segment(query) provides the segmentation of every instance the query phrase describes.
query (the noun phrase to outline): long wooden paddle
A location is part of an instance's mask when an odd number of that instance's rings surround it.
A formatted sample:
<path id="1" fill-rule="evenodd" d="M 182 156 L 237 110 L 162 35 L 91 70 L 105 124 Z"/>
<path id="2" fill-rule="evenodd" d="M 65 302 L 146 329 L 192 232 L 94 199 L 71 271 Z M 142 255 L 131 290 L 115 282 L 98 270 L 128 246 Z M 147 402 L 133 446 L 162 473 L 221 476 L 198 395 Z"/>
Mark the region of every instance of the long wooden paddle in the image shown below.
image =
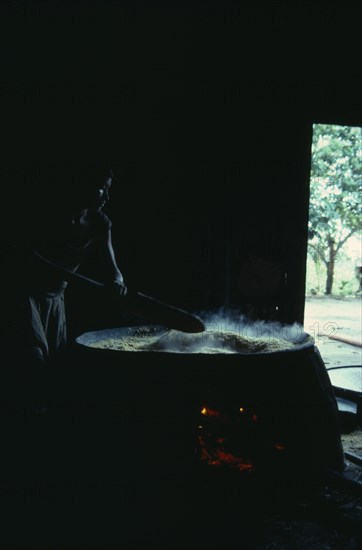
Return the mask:
<path id="1" fill-rule="evenodd" d="M 205 326 L 202 320 L 197 316 L 177 307 L 165 303 L 141 292 L 128 289 L 127 295 L 117 297 L 120 308 L 133 315 L 140 317 L 153 324 L 160 324 L 166 327 L 189 333 L 199 333 L 205 331 Z M 74 272 L 67 269 L 45 258 L 33 249 L 32 254 L 45 266 L 53 273 L 55 272 L 62 276 L 62 278 L 68 282 L 75 282 L 95 289 L 102 290 L 107 292 L 107 286 L 100 282 Z"/>

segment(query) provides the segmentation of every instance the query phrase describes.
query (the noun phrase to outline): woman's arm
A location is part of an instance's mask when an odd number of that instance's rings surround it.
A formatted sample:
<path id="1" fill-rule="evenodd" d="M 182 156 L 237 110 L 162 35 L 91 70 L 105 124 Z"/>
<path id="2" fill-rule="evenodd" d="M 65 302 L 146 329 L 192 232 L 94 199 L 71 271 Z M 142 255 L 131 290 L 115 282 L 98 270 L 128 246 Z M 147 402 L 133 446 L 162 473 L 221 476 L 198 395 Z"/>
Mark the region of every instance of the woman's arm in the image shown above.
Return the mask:
<path id="1" fill-rule="evenodd" d="M 101 242 L 101 248 L 105 261 L 105 266 L 107 271 L 106 278 L 116 289 L 120 295 L 125 295 L 127 292 L 127 288 L 124 282 L 124 278 L 117 264 L 113 247 L 111 230 L 109 229 L 106 234 L 104 238 Z"/>

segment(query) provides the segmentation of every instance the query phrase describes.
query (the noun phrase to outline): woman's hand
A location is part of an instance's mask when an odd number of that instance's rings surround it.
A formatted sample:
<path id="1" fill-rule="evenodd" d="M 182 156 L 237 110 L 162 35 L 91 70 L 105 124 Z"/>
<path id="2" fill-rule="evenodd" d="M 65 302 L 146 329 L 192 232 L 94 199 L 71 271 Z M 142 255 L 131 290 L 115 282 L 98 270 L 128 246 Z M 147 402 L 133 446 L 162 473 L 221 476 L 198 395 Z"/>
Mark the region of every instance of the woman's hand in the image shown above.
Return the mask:
<path id="1" fill-rule="evenodd" d="M 114 281 L 108 288 L 110 289 L 111 293 L 117 296 L 122 297 L 126 296 L 128 291 L 127 287 L 123 281 Z"/>

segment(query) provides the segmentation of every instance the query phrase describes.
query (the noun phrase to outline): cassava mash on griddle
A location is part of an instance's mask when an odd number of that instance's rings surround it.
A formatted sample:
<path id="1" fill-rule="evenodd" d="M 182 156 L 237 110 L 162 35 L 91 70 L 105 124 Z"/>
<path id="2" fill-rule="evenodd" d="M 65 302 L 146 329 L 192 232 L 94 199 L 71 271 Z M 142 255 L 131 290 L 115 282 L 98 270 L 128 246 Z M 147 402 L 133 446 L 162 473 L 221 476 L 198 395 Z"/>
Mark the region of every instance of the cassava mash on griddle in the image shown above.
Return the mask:
<path id="1" fill-rule="evenodd" d="M 96 348 L 126 351 L 167 352 L 182 353 L 224 353 L 228 354 L 235 353 L 263 353 L 286 350 L 294 347 L 296 343 L 280 338 L 270 336 L 256 337 L 244 336 L 232 331 L 226 331 L 208 330 L 203 333 L 193 334 L 188 334 L 174 330 L 168 330 L 162 334 L 152 335 L 149 331 L 139 328 L 135 334 L 120 338 L 110 338 L 96 341 L 90 345 Z"/>

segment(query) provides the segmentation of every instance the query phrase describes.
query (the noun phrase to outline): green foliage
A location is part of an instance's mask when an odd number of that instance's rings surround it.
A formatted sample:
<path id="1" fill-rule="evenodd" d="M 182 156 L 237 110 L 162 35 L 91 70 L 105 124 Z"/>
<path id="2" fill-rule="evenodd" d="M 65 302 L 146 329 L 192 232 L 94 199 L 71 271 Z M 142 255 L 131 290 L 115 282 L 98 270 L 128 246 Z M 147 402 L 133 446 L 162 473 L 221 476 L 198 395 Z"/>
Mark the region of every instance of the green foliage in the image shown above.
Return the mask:
<path id="1" fill-rule="evenodd" d="M 340 126 L 321 124 L 315 124 L 313 130 L 312 157 L 310 189 L 309 220 L 309 244 L 308 251 L 313 260 L 317 262 L 317 257 L 326 265 L 329 278 L 325 287 L 331 292 L 334 264 L 343 246 L 350 237 L 362 229 L 361 197 L 362 193 L 362 129 L 357 127 Z"/>
<path id="2" fill-rule="evenodd" d="M 353 287 L 353 282 L 351 281 L 343 280 L 340 282 L 339 289 L 339 294 L 342 296 L 350 296 L 353 292 L 354 288 Z"/>

